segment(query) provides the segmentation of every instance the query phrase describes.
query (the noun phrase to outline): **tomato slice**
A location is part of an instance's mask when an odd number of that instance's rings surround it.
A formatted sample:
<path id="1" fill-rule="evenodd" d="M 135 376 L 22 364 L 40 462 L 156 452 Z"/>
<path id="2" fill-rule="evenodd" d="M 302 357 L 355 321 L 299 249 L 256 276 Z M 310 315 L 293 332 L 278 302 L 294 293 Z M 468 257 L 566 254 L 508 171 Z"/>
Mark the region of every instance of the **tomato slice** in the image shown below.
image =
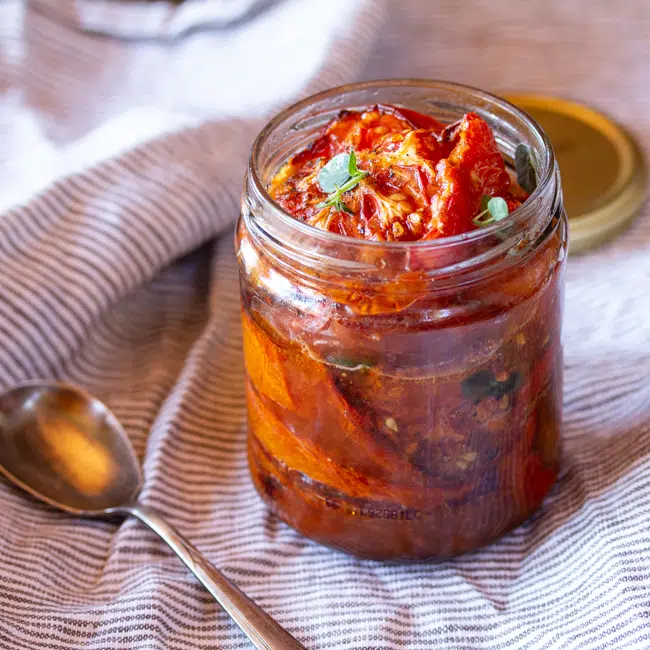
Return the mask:
<path id="1" fill-rule="evenodd" d="M 451 236 L 476 229 L 473 219 L 480 213 L 482 196 L 506 198 L 510 210 L 515 209 L 525 197 L 523 191 L 512 184 L 503 159 L 489 125 L 476 113 L 467 113 L 457 124 L 446 126 L 433 117 L 405 108 L 378 104 L 363 111 L 344 110 L 329 123 L 320 137 L 286 164 L 271 183 L 269 190 L 273 198 L 289 213 L 315 227 L 349 237 L 378 241 L 411 241 Z M 318 183 L 319 172 L 333 156 L 353 150 L 356 154 L 358 168 L 368 173 L 356 186 L 341 194 L 339 206 L 324 205 L 325 194 Z"/>

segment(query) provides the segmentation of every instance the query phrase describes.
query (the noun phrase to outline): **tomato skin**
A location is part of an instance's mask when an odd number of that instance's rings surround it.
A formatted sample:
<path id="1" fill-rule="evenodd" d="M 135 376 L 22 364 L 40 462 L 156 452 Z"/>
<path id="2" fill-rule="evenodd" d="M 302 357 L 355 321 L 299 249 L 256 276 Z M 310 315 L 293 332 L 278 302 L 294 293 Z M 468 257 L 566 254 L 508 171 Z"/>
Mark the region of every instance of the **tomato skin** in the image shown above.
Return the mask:
<path id="1" fill-rule="evenodd" d="M 438 132 L 442 131 L 446 125 L 431 116 L 406 108 L 382 104 L 377 107 L 387 113 L 391 113 L 408 121 L 415 129 L 429 129 Z"/>
<path id="2" fill-rule="evenodd" d="M 322 133 L 309 147 L 293 156 L 271 183 L 269 190 L 272 197 L 284 209 L 296 218 L 321 229 L 356 238 L 378 241 L 412 241 L 457 235 L 477 229 L 473 220 L 479 214 L 483 195 L 504 197 L 512 211 L 526 198 L 525 192 L 512 183 L 489 125 L 476 113 L 468 113 L 454 125 L 445 125 L 432 117 L 409 109 L 387 105 L 377 105 L 361 111 L 344 110 L 331 120 Z M 368 173 L 357 186 L 341 195 L 345 210 L 322 205 L 326 196 L 318 182 L 318 173 L 333 156 L 355 150 L 358 168 Z"/>

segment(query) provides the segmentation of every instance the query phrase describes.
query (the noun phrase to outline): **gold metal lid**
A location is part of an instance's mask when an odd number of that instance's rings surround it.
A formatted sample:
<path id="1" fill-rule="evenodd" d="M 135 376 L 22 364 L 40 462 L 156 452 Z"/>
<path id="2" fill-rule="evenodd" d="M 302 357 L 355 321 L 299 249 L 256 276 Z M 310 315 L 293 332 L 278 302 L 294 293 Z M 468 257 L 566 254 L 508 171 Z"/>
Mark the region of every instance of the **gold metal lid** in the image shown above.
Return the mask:
<path id="1" fill-rule="evenodd" d="M 638 145 L 629 133 L 605 116 L 583 105 L 562 99 L 535 95 L 508 94 L 504 97 L 531 115 L 545 130 L 553 144 L 561 175 L 565 206 L 569 219 L 570 253 L 579 253 L 612 239 L 639 211 L 647 193 L 647 181 L 644 157 Z"/>

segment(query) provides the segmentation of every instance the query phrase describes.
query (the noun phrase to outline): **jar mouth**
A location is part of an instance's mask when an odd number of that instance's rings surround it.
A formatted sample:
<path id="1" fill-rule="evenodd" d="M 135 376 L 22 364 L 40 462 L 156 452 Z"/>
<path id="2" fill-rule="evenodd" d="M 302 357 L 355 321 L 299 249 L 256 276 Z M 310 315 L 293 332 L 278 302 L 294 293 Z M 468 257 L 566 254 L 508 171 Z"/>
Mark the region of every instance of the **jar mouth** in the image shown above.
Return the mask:
<path id="1" fill-rule="evenodd" d="M 551 142 L 539 124 L 525 112 L 501 97 L 471 86 L 438 80 L 410 78 L 379 80 L 341 85 L 310 96 L 288 107 L 266 124 L 253 144 L 248 167 L 249 191 L 255 192 L 257 201 L 264 204 L 264 209 L 282 224 L 282 229 L 322 244 L 339 244 L 349 249 L 356 246 L 367 249 L 386 249 L 396 252 L 410 250 L 436 249 L 474 242 L 494 235 L 506 229 L 510 232 L 519 232 L 540 216 L 540 205 L 543 197 L 555 194 L 556 164 Z M 267 183 L 262 168 L 263 148 L 277 132 L 288 125 L 289 130 L 295 131 L 303 124 L 310 122 L 322 125 L 326 116 L 332 116 L 344 108 L 360 108 L 371 103 L 351 105 L 343 99 L 350 95 L 365 93 L 375 97 L 374 103 L 380 103 L 379 94 L 392 89 L 403 90 L 431 91 L 433 101 L 435 92 L 470 97 L 475 106 L 468 107 L 483 117 L 492 117 L 498 111 L 500 120 L 523 124 L 534 141 L 526 143 L 533 149 L 538 180 L 537 186 L 526 201 L 503 220 L 470 232 L 430 240 L 408 241 L 379 241 L 359 239 L 319 229 L 297 219 L 276 203 L 267 191 Z M 286 161 L 297 150 L 289 152 L 282 162 Z M 330 103 L 328 110 L 318 109 Z M 426 99 L 419 102 L 426 104 Z"/>

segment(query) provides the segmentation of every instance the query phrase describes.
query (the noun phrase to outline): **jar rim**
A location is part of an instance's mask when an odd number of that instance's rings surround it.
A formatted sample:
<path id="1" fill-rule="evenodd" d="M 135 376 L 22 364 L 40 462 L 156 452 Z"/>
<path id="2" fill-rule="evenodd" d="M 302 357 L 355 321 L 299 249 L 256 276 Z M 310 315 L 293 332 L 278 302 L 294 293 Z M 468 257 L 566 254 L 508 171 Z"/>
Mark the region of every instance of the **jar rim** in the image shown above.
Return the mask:
<path id="1" fill-rule="evenodd" d="M 440 80 L 432 80 L 421 78 L 394 78 L 353 83 L 336 86 L 309 96 L 287 107 L 270 120 L 259 133 L 252 147 L 248 167 L 249 177 L 256 192 L 267 208 L 286 227 L 300 234 L 322 242 L 343 244 L 347 247 L 353 246 L 390 249 L 394 251 L 444 247 L 483 239 L 515 224 L 526 224 L 535 216 L 537 199 L 545 194 L 555 179 L 556 169 L 555 155 L 549 138 L 536 120 L 519 108 L 503 98 L 473 86 Z M 309 106 L 349 92 L 377 90 L 400 87 L 424 88 L 441 91 L 465 93 L 475 97 L 477 101 L 496 106 L 523 124 L 533 132 L 544 152 L 536 188 L 524 203 L 517 207 L 506 219 L 470 232 L 428 240 L 406 241 L 380 241 L 359 239 L 323 230 L 302 222 L 286 211 L 271 197 L 261 176 L 259 163 L 262 147 L 273 132 Z"/>

